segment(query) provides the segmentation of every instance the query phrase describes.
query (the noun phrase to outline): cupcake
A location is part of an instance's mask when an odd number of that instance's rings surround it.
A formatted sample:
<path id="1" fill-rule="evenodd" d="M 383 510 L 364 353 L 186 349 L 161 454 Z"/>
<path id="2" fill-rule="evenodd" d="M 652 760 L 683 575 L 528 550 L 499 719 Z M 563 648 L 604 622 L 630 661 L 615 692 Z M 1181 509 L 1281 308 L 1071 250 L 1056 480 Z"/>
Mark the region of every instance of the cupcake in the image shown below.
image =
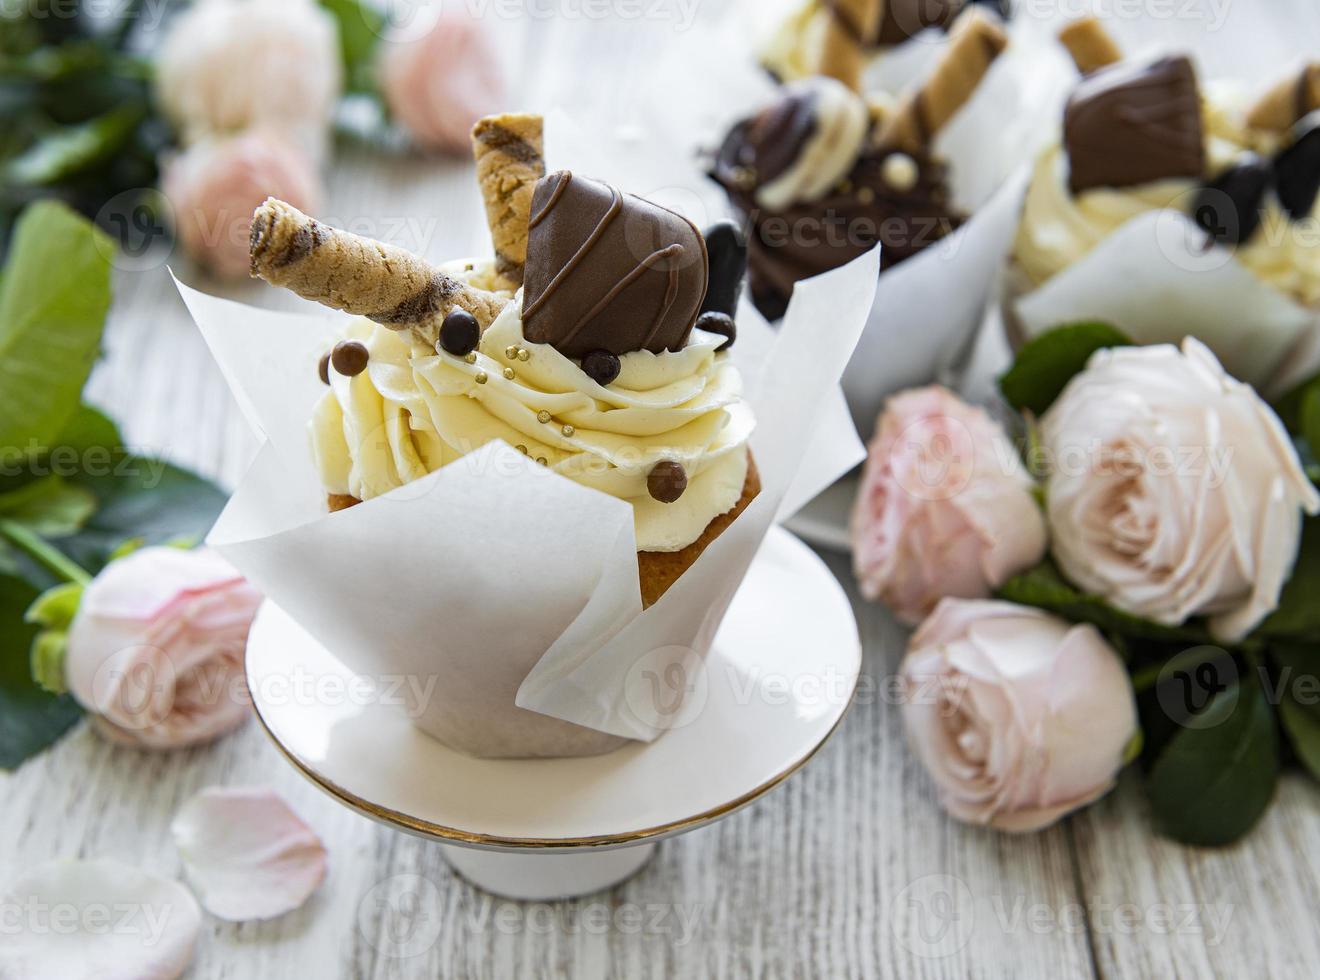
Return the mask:
<path id="1" fill-rule="evenodd" d="M 841 0 L 829 8 L 819 73 L 786 84 L 774 102 L 733 126 L 714 155 L 710 176 L 724 189 L 749 230 L 749 282 L 754 303 L 769 320 L 781 317 L 796 282 L 842 265 L 879 244 L 883 270 L 902 263 L 952 234 L 968 219 L 955 204 L 949 184 L 949 164 L 933 152 L 934 138 L 970 97 L 1008 42 L 994 17 L 973 9 L 959 17 L 941 60 L 925 83 L 894 104 L 868 99 L 861 90 L 861 70 L 867 52 L 852 27 L 861 24 L 867 37 L 885 6 L 872 0 Z"/>
<path id="2" fill-rule="evenodd" d="M 569 170 L 544 175 L 539 117 L 503 116 L 482 121 L 476 131 L 478 170 L 495 248 L 494 259 L 433 266 L 415 255 L 326 226 L 280 201 L 268 200 L 254 216 L 251 244 L 252 274 L 354 316 L 319 366 L 326 389 L 310 421 L 313 455 L 332 511 L 343 510 L 424 477 L 494 440 L 502 440 L 552 472 L 628 503 L 633 513 L 643 606 L 654 604 L 756 497 L 761 484 L 747 444 L 755 424 L 729 353 L 736 337 L 733 315 L 746 257 L 726 229 L 713 229 L 708 240 L 686 217 Z"/>
<path id="3" fill-rule="evenodd" d="M 1036 161 L 1012 250 L 1005 319 L 1016 342 L 1054 324 L 1037 323 L 1020 301 L 1048 287 L 1062 291 L 1064 275 L 1096 264 L 1093 276 L 1104 276 L 1106 255 L 1120 239 L 1170 216 L 1186 224 L 1193 251 L 1226 250 L 1209 271 L 1232 267 L 1217 279 L 1246 270 L 1244 281 L 1303 311 L 1320 310 L 1320 250 L 1298 230 L 1314 220 L 1320 176 L 1320 126 L 1308 115 L 1320 105 L 1320 65 L 1293 73 L 1248 107 L 1203 92 L 1190 57 L 1176 54 L 1143 61 L 1126 59 L 1098 21 L 1089 19 L 1069 25 L 1060 36 L 1082 75 L 1065 108 L 1061 139 Z M 1173 336 L 1152 336 L 1138 317 L 1114 323 L 1143 342 L 1180 340 L 1183 332 L 1201 335 L 1244 379 L 1260 384 L 1271 374 L 1296 337 L 1283 330 L 1242 362 L 1231 348 L 1215 342 L 1215 323 L 1180 321 L 1176 314 L 1165 317 Z M 1086 306 L 1068 311 L 1068 319 L 1124 319 L 1117 309 Z M 1188 267 L 1192 262 L 1164 248 L 1166 264 Z M 1234 324 L 1234 346 L 1254 324 Z M 1215 284 L 1203 275 L 1193 288 L 1203 293 Z"/>

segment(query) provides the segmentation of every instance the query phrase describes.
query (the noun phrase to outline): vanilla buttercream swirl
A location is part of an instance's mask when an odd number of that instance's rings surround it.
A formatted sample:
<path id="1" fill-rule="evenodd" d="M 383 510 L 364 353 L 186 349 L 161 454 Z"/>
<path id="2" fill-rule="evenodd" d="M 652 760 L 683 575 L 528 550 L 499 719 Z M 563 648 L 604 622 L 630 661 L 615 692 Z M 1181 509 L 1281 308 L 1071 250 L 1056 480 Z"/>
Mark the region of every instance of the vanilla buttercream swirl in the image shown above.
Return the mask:
<path id="1" fill-rule="evenodd" d="M 353 378 L 331 372 L 331 388 L 317 405 L 311 424 L 313 451 L 326 491 L 367 500 L 415 480 L 498 438 L 576 482 L 629 502 L 634 510 L 638 550 L 676 552 L 696 540 L 711 520 L 731 509 L 741 496 L 748 466 L 747 443 L 755 422 L 742 397 L 741 377 L 726 353 L 715 353 L 726 338 L 695 329 L 682 350 L 657 354 L 642 350 L 620 356 L 621 374 L 608 386 L 597 385 L 579 366 L 549 345 L 528 342 L 523 338 L 520 293 L 484 333 L 474 362 L 430 348 L 412 336 L 360 319 L 349 322 L 344 337 L 364 343 L 370 354 L 367 370 Z M 688 488 L 678 501 L 665 505 L 649 496 L 646 479 L 651 469 L 664 459 L 681 463 L 688 476 Z"/>
<path id="2" fill-rule="evenodd" d="M 1014 261 L 1036 287 L 1078 262 L 1129 220 L 1149 211 L 1171 208 L 1187 213 L 1199 183 L 1184 179 L 1161 180 L 1129 188 L 1096 188 L 1074 196 L 1068 188 L 1068 159 L 1062 148 L 1055 144 L 1037 160 L 1014 246 Z M 1249 241 L 1235 246 L 1234 256 L 1257 277 L 1308 306 L 1320 305 L 1320 250 L 1314 247 L 1314 229 L 1303 235 L 1272 197 L 1264 206 L 1261 225 Z M 1214 174 L 1225 170 L 1248 152 L 1272 153 L 1268 135 L 1249 132 L 1236 123 L 1229 112 L 1207 105 L 1204 110 L 1209 166 Z M 1320 207 L 1306 222 L 1312 225 L 1320 213 Z"/>

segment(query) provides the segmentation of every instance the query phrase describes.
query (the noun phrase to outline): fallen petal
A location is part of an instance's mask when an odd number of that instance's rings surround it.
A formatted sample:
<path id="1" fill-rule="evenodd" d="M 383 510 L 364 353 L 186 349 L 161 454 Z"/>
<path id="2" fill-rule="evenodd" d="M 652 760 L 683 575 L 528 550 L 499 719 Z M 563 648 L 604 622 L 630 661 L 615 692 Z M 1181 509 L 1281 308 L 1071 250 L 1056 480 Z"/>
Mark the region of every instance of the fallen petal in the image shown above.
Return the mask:
<path id="1" fill-rule="evenodd" d="M 90 861 L 57 861 L 35 869 L 8 888 L 0 905 L 6 910 L 5 927 L 0 929 L 0 978 L 58 978 L 62 980 L 175 980 L 186 970 L 192 958 L 201 918 L 197 902 L 183 885 L 116 861 L 102 859 Z"/>
<path id="2" fill-rule="evenodd" d="M 175 842 L 203 907 L 214 916 L 231 921 L 264 920 L 280 916 L 301 906 L 323 881 L 327 870 L 327 851 L 317 835 L 294 813 L 279 795 L 267 789 L 210 787 L 201 791 L 181 808 L 171 827 Z"/>

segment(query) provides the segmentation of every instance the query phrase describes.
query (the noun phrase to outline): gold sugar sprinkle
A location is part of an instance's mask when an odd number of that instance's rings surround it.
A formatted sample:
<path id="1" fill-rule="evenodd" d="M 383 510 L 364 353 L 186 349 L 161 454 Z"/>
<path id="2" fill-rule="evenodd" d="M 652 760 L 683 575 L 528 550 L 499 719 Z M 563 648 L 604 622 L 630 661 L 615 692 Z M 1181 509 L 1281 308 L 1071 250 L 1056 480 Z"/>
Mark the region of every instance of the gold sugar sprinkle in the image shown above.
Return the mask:
<path id="1" fill-rule="evenodd" d="M 472 364 L 477 363 L 477 354 L 474 350 L 465 355 L 464 359 L 467 363 Z"/>
<path id="2" fill-rule="evenodd" d="M 530 351 L 525 348 L 519 348 L 517 352 L 517 358 L 522 361 L 527 362 L 530 358 Z"/>
<path id="3" fill-rule="evenodd" d="M 572 437 L 575 433 L 575 428 L 570 424 L 564 424 L 561 430 L 564 437 Z"/>
<path id="4" fill-rule="evenodd" d="M 548 466 L 548 462 L 547 458 L 542 456 L 543 457 L 537 457 L 536 460 L 537 463 L 543 466 Z"/>
<path id="5" fill-rule="evenodd" d="M 512 360 L 518 356 L 518 347 L 511 345 L 506 347 L 504 352 L 506 359 Z"/>
<path id="6" fill-rule="evenodd" d="M 549 423 L 552 417 L 550 412 L 546 410 L 541 410 L 537 416 L 538 421 L 543 424 Z"/>
<path id="7" fill-rule="evenodd" d="M 529 455 L 529 451 L 527 446 L 522 444 L 518 444 L 515 448 L 521 453 L 525 455 Z"/>
<path id="8" fill-rule="evenodd" d="M 514 380 L 515 376 L 515 373 L 513 369 L 509 367 L 505 367 L 503 371 L 503 376 L 508 380 Z"/>
<path id="9" fill-rule="evenodd" d="M 484 371 L 478 371 L 475 377 L 476 384 L 485 384 L 488 379 L 487 373 Z"/>
<path id="10" fill-rule="evenodd" d="M 875 193 L 873 189 L 868 187 L 864 187 L 859 190 L 857 195 L 860 202 L 864 204 L 871 204 L 875 199 Z"/>

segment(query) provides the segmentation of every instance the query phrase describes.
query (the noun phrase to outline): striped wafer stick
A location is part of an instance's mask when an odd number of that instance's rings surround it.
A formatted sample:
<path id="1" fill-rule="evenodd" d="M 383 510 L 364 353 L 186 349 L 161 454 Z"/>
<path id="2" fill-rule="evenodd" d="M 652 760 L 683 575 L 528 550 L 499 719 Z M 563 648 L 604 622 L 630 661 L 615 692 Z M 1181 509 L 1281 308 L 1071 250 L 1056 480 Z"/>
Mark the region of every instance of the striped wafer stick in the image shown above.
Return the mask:
<path id="1" fill-rule="evenodd" d="M 1286 131 L 1302 118 L 1320 107 L 1320 63 L 1312 62 L 1294 74 L 1273 86 L 1248 112 L 1247 123 L 1253 128 L 1279 132 Z"/>
<path id="2" fill-rule="evenodd" d="M 877 141 L 879 146 L 897 148 L 910 153 L 922 153 L 928 150 L 935 135 L 970 97 L 992 64 L 1008 44 L 1007 37 L 997 22 L 978 7 L 970 9 L 959 18 L 951 32 L 948 46 L 934 72 L 920 89 L 905 97 L 885 121 Z"/>
<path id="3" fill-rule="evenodd" d="M 522 285 L 528 238 L 528 224 L 532 197 L 537 183 L 545 174 L 545 167 L 541 116 L 530 114 L 507 114 L 482 118 L 471 132 L 478 179 L 485 205 L 496 258 L 496 268 L 503 285 L 515 290 Z"/>
<path id="4" fill-rule="evenodd" d="M 1099 20 L 1092 15 L 1064 25 L 1058 35 L 1060 41 L 1068 51 L 1079 71 L 1085 75 L 1122 60 L 1122 51 Z"/>
<path id="5" fill-rule="evenodd" d="M 824 6 L 827 16 L 819 57 L 819 72 L 842 82 L 860 94 L 862 90 L 862 76 L 865 65 L 865 47 L 867 39 L 874 38 L 878 32 L 887 0 L 825 0 Z"/>
<path id="6" fill-rule="evenodd" d="M 281 200 L 270 198 L 254 213 L 250 242 L 251 275 L 330 307 L 364 317 L 396 330 L 415 328 L 433 342 L 441 318 L 458 307 L 472 314 L 484 328 L 496 318 L 508 300 L 445 275 L 411 252 L 322 224 Z"/>

